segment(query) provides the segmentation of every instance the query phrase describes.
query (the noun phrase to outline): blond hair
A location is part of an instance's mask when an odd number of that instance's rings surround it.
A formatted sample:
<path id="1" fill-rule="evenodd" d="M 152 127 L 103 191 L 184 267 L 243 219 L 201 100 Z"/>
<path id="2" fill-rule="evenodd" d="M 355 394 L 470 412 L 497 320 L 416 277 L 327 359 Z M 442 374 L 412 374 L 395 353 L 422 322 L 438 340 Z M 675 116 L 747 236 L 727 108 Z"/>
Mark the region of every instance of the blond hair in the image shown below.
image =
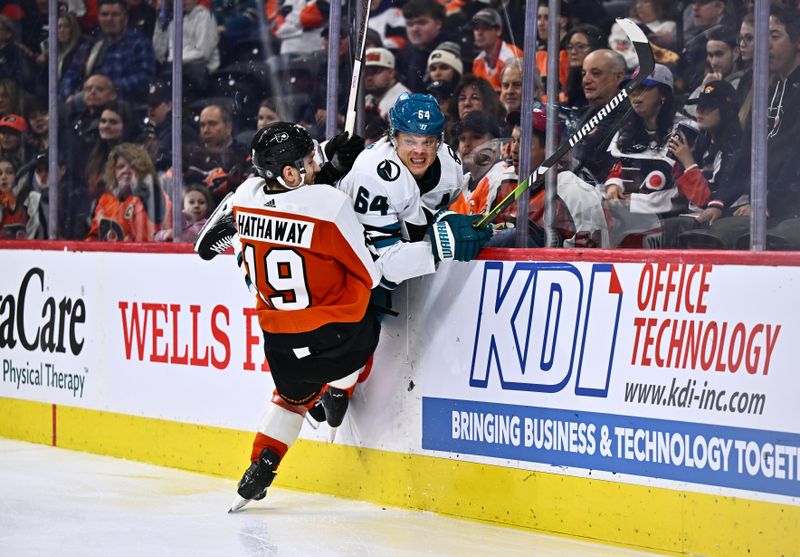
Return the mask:
<path id="1" fill-rule="evenodd" d="M 115 189 L 117 185 L 116 174 L 116 165 L 119 158 L 124 158 L 137 173 L 140 179 L 144 179 L 147 175 L 155 177 L 156 172 L 152 160 L 145 149 L 139 145 L 131 143 L 122 143 L 113 148 L 110 153 L 107 160 L 105 170 L 105 180 L 108 190 L 111 191 Z"/>

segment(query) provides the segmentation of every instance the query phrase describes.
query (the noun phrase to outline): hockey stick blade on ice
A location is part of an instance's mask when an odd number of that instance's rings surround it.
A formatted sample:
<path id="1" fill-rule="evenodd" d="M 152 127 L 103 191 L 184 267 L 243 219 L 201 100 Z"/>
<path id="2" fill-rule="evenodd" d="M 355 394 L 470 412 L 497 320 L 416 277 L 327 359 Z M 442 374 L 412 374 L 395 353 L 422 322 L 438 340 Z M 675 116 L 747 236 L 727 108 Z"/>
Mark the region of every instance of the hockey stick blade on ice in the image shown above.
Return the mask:
<path id="1" fill-rule="evenodd" d="M 365 50 L 366 37 L 369 19 L 370 0 L 362 0 L 362 17 L 360 22 L 353 71 L 350 88 L 344 130 L 352 136 L 355 128 L 356 110 L 356 102 L 361 78 L 362 62 Z"/>
<path id="2" fill-rule="evenodd" d="M 554 153 L 549 157 L 499 203 L 482 218 L 475 223 L 475 228 L 482 229 L 498 216 L 507 207 L 521 196 L 526 189 L 541 185 L 545 173 L 564 157 L 573 147 L 596 128 L 598 124 L 611 114 L 616 107 L 629 98 L 631 92 L 637 88 L 653 71 L 655 67 L 655 60 L 649 43 L 644 33 L 637 24 L 628 19 L 618 17 L 617 21 L 626 33 L 634 46 L 637 54 L 640 68 L 638 73 L 605 105 L 584 125 L 558 147 Z M 613 124 L 618 127 L 622 124 L 622 118 Z"/>

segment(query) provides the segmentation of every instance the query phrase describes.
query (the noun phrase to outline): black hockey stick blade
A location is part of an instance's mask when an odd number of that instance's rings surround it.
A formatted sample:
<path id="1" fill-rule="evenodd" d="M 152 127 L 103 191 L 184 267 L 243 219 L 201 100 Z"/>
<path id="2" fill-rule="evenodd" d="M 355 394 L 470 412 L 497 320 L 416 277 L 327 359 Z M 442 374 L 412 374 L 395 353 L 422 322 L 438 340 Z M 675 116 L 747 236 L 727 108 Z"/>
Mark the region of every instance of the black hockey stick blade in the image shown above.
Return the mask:
<path id="1" fill-rule="evenodd" d="M 639 71 L 623 88 L 584 125 L 558 147 L 554 153 L 549 157 L 499 203 L 474 225 L 476 229 L 483 229 L 507 207 L 521 196 L 526 189 L 531 188 L 535 191 L 542 186 L 544 174 L 560 160 L 580 141 L 595 129 L 600 122 L 610 114 L 616 107 L 629 98 L 630 93 L 638 87 L 653 71 L 655 67 L 655 62 L 651 47 L 643 31 L 632 20 L 618 17 L 617 21 L 626 33 L 634 46 L 638 57 L 639 65 Z M 623 123 L 621 118 L 614 123 L 617 128 Z"/>

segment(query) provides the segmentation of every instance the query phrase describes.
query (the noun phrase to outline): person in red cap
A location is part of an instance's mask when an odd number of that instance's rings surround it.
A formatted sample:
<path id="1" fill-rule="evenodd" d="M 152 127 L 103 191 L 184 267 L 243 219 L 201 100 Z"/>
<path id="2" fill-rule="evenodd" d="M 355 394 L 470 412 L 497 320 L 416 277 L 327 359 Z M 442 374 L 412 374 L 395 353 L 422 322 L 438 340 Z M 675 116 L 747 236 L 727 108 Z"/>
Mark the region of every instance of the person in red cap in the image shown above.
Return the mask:
<path id="1" fill-rule="evenodd" d="M 0 118 L 0 156 L 14 160 L 18 166 L 26 162 L 23 144 L 23 136 L 28 130 L 27 122 L 21 115 L 15 114 L 8 114 Z"/>

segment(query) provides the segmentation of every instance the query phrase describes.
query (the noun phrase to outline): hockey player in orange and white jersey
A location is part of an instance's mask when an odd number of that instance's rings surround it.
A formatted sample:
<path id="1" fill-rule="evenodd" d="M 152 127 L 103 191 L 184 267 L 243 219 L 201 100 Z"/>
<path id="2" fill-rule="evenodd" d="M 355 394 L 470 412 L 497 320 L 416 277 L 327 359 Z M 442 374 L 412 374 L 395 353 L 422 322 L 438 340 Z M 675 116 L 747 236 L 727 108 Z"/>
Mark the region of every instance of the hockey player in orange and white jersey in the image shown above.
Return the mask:
<path id="1" fill-rule="evenodd" d="M 380 274 L 348 195 L 328 185 L 306 185 L 320 169 L 314 161 L 314 143 L 304 128 L 280 121 L 260 129 L 253 140 L 253 163 L 259 176 L 248 179 L 216 209 L 194 246 L 202 258 L 210 259 L 233 243 L 256 293 L 257 316 L 264 335 L 265 352 L 276 388 L 253 443 L 250 464 L 239 483 L 232 511 L 240 509 L 250 500 L 262 500 L 283 457 L 298 435 L 308 408 L 314 404 L 326 384 L 343 389 L 350 387 L 378 344 L 380 324 L 368 307 L 371 289 L 379 283 Z"/>

